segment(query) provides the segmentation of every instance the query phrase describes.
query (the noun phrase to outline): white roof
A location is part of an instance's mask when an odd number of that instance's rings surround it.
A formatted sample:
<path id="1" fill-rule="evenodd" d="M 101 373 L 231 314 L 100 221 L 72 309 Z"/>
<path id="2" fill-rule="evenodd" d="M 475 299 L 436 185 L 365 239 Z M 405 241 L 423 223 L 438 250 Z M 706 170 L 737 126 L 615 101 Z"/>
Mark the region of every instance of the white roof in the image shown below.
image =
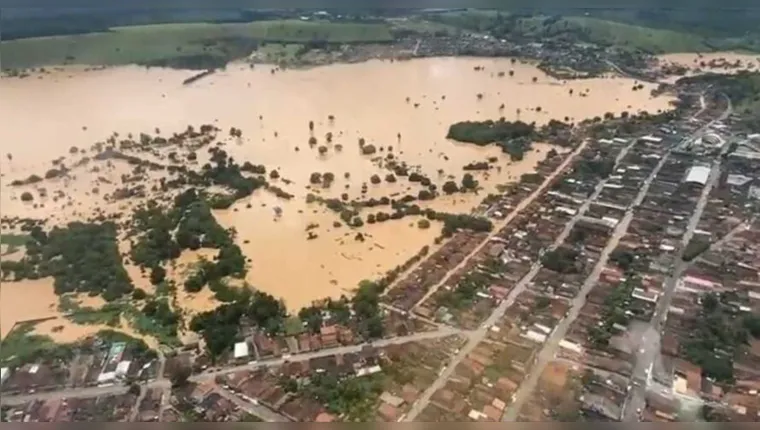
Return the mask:
<path id="1" fill-rule="evenodd" d="M 111 381 L 115 378 L 116 375 L 115 372 L 105 372 L 107 373 L 102 373 L 98 376 L 97 381 L 100 383 Z"/>
<path id="2" fill-rule="evenodd" d="M 119 362 L 115 370 L 116 375 L 120 376 L 125 375 L 128 373 L 131 363 L 131 361 L 126 360 L 124 361 Z"/>
<path id="3" fill-rule="evenodd" d="M 521 334 L 521 337 L 528 339 L 537 343 L 541 343 L 545 342 L 547 337 L 545 334 L 537 332 L 532 330 L 528 330 L 527 332 Z"/>
<path id="4" fill-rule="evenodd" d="M 691 183 L 698 183 L 703 185 L 706 184 L 711 170 L 710 167 L 704 166 L 694 166 L 689 169 L 684 182 Z"/>
<path id="5" fill-rule="evenodd" d="M 10 369 L 7 367 L 2 367 L 4 368 L 0 368 L 0 382 L 4 381 L 9 375 L 10 373 Z"/>
<path id="6" fill-rule="evenodd" d="M 378 365 L 373 365 L 375 366 L 361 368 L 357 370 L 357 376 L 362 376 L 374 374 L 382 371 L 382 368 Z"/>
<path id="7" fill-rule="evenodd" d="M 751 181 L 752 181 L 752 178 L 741 174 L 728 174 L 726 182 L 730 185 L 742 186 Z"/>
<path id="8" fill-rule="evenodd" d="M 239 342 L 234 345 L 234 358 L 248 357 L 249 353 L 249 348 L 247 342 L 242 341 L 244 342 Z"/>
<path id="9" fill-rule="evenodd" d="M 559 344 L 560 348 L 567 349 L 577 353 L 582 353 L 583 350 L 581 346 L 573 342 L 564 339 L 562 340 L 561 340 Z"/>
<path id="10" fill-rule="evenodd" d="M 654 143 L 658 143 L 662 141 L 662 138 L 653 136 L 652 135 L 648 135 L 640 138 L 640 139 L 645 141 Z"/>

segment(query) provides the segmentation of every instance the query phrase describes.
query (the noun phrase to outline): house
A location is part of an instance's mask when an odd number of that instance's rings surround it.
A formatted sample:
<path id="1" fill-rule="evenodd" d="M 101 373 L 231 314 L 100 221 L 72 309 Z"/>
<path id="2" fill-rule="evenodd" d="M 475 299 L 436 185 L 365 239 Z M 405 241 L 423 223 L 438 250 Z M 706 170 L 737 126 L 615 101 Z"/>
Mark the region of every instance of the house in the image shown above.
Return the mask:
<path id="1" fill-rule="evenodd" d="M 335 416 L 331 414 L 326 412 L 323 412 L 318 415 L 317 416 L 314 421 L 317 422 L 334 422 L 336 418 Z"/>
<path id="2" fill-rule="evenodd" d="M 502 413 L 503 412 L 492 405 L 488 404 L 490 405 L 486 405 L 483 409 L 483 414 L 491 421 L 500 421 Z"/>
<path id="3" fill-rule="evenodd" d="M 696 398 L 698 398 L 701 392 L 702 382 L 702 370 L 699 366 L 680 359 L 675 362 L 673 386 L 674 393 L 685 396 Z"/>
<path id="4" fill-rule="evenodd" d="M 381 394 L 380 399 L 381 401 L 389 404 L 397 408 L 403 405 L 405 401 L 403 398 L 393 395 L 386 391 Z"/>
<path id="5" fill-rule="evenodd" d="M 506 247 L 506 244 L 502 243 L 496 243 L 492 245 L 491 245 L 488 250 L 488 254 L 490 257 L 497 258 L 499 257 Z"/>
<path id="6" fill-rule="evenodd" d="M 253 337 L 253 342 L 255 346 L 258 353 L 259 358 L 274 356 L 276 349 L 276 344 L 273 340 L 263 333 L 256 333 Z"/>
<path id="7" fill-rule="evenodd" d="M 339 346 L 338 335 L 338 330 L 336 325 L 332 325 L 330 326 L 323 326 L 320 331 L 321 340 L 323 347 L 328 348 L 333 348 Z"/>
<path id="8" fill-rule="evenodd" d="M 308 333 L 303 333 L 298 336 L 298 350 L 301 352 L 307 352 L 311 351 L 311 348 L 310 337 Z"/>
<path id="9" fill-rule="evenodd" d="M 396 422 L 401 415 L 401 411 L 396 407 L 388 403 L 382 402 L 378 408 L 377 413 L 382 420 L 386 422 Z"/>
<path id="10" fill-rule="evenodd" d="M 711 168 L 707 166 L 692 166 L 688 171 L 686 176 L 684 180 L 685 183 L 694 183 L 704 185 L 706 184 L 710 174 Z"/>
<path id="11" fill-rule="evenodd" d="M 234 348 L 234 359 L 245 359 L 250 356 L 249 345 L 245 340 L 241 342 L 235 343 Z"/>

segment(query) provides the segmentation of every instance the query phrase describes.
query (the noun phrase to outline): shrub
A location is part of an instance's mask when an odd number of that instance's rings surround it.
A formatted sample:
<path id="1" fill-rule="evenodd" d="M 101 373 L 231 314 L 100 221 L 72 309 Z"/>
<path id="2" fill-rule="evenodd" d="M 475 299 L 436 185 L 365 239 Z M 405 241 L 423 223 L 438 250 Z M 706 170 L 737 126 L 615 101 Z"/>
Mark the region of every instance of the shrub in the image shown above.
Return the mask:
<path id="1" fill-rule="evenodd" d="M 450 195 L 451 194 L 458 192 L 458 187 L 454 181 L 448 181 L 443 185 L 442 189 L 445 193 Z"/>
<path id="2" fill-rule="evenodd" d="M 377 152 L 377 150 L 375 146 L 370 144 L 369 145 L 365 145 L 361 148 L 364 155 L 371 155 Z"/>

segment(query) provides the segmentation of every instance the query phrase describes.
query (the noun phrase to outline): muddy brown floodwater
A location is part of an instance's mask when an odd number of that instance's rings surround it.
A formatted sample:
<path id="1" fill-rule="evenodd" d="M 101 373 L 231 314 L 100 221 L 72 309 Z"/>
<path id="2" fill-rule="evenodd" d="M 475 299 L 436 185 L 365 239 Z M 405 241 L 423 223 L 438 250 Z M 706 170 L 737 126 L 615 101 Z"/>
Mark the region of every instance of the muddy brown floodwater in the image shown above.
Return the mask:
<path id="1" fill-rule="evenodd" d="M 319 205 L 304 203 L 308 192 L 334 198 L 345 192 L 358 199 L 362 183 L 368 183 L 367 197 L 407 193 L 408 181 L 370 185 L 370 176 L 388 174 L 359 149 L 358 138 L 383 150 L 377 157 L 391 152 L 440 184 L 450 174 L 461 180 L 463 165 L 498 156 L 500 169 L 475 174 L 483 188 L 482 193 L 439 198 L 425 206 L 454 213 L 470 212 L 486 194 L 532 170 L 550 148 L 540 143 L 521 162 L 512 162 L 495 147 L 485 148 L 445 140 L 448 126 L 456 121 L 505 118 L 544 123 L 552 119 L 577 121 L 609 112 L 653 112 L 670 107 L 667 97 L 651 98 L 649 87 L 632 92 L 633 80 L 610 77 L 562 82 L 549 77 L 530 64 L 512 63 L 507 59 L 437 58 L 399 62 L 381 61 L 272 72 L 269 66 L 230 65 L 225 70 L 185 87 L 181 82 L 195 72 L 153 68 L 123 67 L 96 71 L 68 68 L 38 77 L 0 80 L 1 152 L 12 153 L 12 161 L 3 154 L 0 166 L 4 174 L 0 202 L 4 216 L 48 217 L 53 224 L 79 218 L 97 208 L 128 211 L 124 203 L 108 204 L 91 192 L 93 178 L 81 173 L 65 184 L 60 180 L 44 181 L 48 197 L 37 201 L 43 208 L 19 201 L 20 193 L 34 188 L 9 188 L 8 181 L 47 171 L 53 158 L 67 156 L 70 147 L 86 148 L 114 133 L 152 133 L 158 127 L 164 136 L 209 122 L 225 131 L 234 126 L 243 130 L 243 138 L 230 141 L 224 149 L 240 163 L 247 160 L 276 170 L 292 184 L 276 184 L 297 197 L 287 202 L 262 191 L 216 215 L 223 225 L 237 228 L 239 243 L 252 262 L 247 280 L 254 286 L 284 299 L 293 310 L 316 299 L 348 292 L 362 279 L 376 277 L 405 261 L 440 233 L 440 226 L 421 231 L 413 218 L 362 227 L 366 241 L 354 241 L 355 229 L 332 227 L 337 217 Z M 23 307 L 29 282 L 3 286 L 2 309 Z M 330 189 L 308 190 L 311 172 L 333 172 L 336 179 Z M 313 135 L 329 150 L 323 155 L 309 145 L 309 121 L 314 121 Z M 75 204 L 67 206 L 52 201 L 49 196 L 63 188 Z M 184 304 L 197 311 L 208 307 L 196 297 Z M 307 240 L 306 227 L 315 223 L 316 240 Z M 276 220 L 273 207 L 282 208 L 282 216 Z M 331 143 L 325 142 L 328 131 L 334 136 Z"/>

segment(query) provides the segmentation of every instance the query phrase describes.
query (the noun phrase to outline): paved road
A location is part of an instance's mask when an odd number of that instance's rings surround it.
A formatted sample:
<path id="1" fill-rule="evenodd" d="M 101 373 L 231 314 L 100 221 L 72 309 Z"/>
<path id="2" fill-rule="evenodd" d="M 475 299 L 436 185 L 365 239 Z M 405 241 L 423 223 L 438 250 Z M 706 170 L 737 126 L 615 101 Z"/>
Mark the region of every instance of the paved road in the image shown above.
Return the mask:
<path id="1" fill-rule="evenodd" d="M 229 400 L 248 413 L 258 417 L 267 422 L 289 422 L 292 421 L 280 414 L 275 412 L 268 408 L 262 405 L 256 405 L 241 398 L 224 388 L 217 385 L 217 392 L 222 396 Z"/>
<path id="2" fill-rule="evenodd" d="M 625 235 L 633 216 L 633 211 L 628 211 L 614 229 L 612 236 L 608 241 L 591 273 L 584 282 L 579 292 L 571 302 L 571 308 L 567 315 L 556 327 L 540 352 L 535 364 L 526 378 L 521 384 L 514 396 L 514 400 L 505 411 L 501 421 L 516 421 L 522 406 L 527 402 L 535 388 L 547 364 L 554 359 L 560 342 L 565 336 L 570 326 L 578 316 L 586 300 L 586 296 L 594 287 L 602 271 L 607 264 L 610 254 L 617 247 L 619 242 Z M 634 207 L 640 205 L 645 197 L 652 182 L 669 157 L 666 153 L 641 186 L 637 195 L 632 204 Z"/>
<path id="3" fill-rule="evenodd" d="M 539 271 L 541 266 L 537 261 L 528 272 L 518 283 L 481 326 L 480 328 L 471 333 L 468 342 L 452 360 L 431 386 L 426 389 L 418 400 L 412 406 L 404 421 L 414 421 L 427 405 L 435 392 L 445 386 L 448 379 L 452 376 L 457 365 L 486 337 L 488 328 L 498 322 L 520 294 L 525 291 Z M 581 219 L 590 205 L 602 192 L 606 180 L 599 183 L 592 194 L 584 202 L 574 217 L 570 219 L 551 247 L 555 248 L 563 243 L 577 221 Z M 635 141 L 622 149 L 616 160 L 617 165 L 634 145 Z M 570 157 L 566 162 L 570 163 Z"/>
<path id="4" fill-rule="evenodd" d="M 639 411 L 645 407 L 647 390 L 655 371 L 656 358 L 660 356 L 660 331 L 665 320 L 677 285 L 677 281 L 690 264 L 683 261 L 681 257 L 686 246 L 692 238 L 707 203 L 710 191 L 717 183 L 720 177 L 720 159 L 715 159 L 708 180 L 702 192 L 682 238 L 680 250 L 676 259 L 676 263 L 671 274 L 665 282 L 663 294 L 658 302 L 651 320 L 649 328 L 645 330 L 636 353 L 634 368 L 631 379 L 632 385 L 623 413 L 622 420 L 628 422 L 634 422 L 639 421 Z M 729 98 L 727 109 L 717 118 L 701 128 L 690 137 L 694 139 L 705 133 L 711 125 L 728 117 L 733 109 Z"/>
<path id="5" fill-rule="evenodd" d="M 622 417 L 625 422 L 638 421 L 638 411 L 644 408 L 647 389 L 651 382 L 654 370 L 655 360 L 660 354 L 660 331 L 664 322 L 679 279 L 690 264 L 681 259 L 684 247 L 691 239 L 705 207 L 709 193 L 719 177 L 719 169 L 714 167 L 696 208 L 691 218 L 686 231 L 682 238 L 682 244 L 681 251 L 676 258 L 677 262 L 670 276 L 666 279 L 663 295 L 660 299 L 650 322 L 649 328 L 645 330 L 636 353 L 634 369 L 631 379 L 633 385 Z"/>
<path id="6" fill-rule="evenodd" d="M 286 362 L 298 362 L 338 354 L 355 353 L 370 344 L 361 344 L 362 345 L 347 346 L 294 355 L 287 359 L 279 358 L 258 361 L 234 367 L 229 367 L 216 371 L 208 372 L 191 376 L 188 380 L 195 382 L 213 381 L 216 376 L 224 375 L 229 373 L 281 365 Z M 122 385 L 113 385 L 104 387 L 94 387 L 80 388 L 13 396 L 0 396 L 0 403 L 4 405 L 19 405 L 35 400 L 49 400 L 73 397 L 85 398 L 113 394 L 125 394 L 129 387 Z M 371 343 L 374 347 L 383 347 L 395 344 L 400 344 L 444 337 L 457 334 L 469 336 L 471 332 L 449 327 L 444 327 L 438 330 L 430 332 L 417 333 L 407 336 L 379 340 Z M 166 389 L 170 387 L 170 381 L 166 379 L 158 379 L 144 384 L 144 388 L 162 388 Z"/>
<path id="7" fill-rule="evenodd" d="M 457 265 L 448 271 L 444 276 L 441 281 L 431 288 L 415 305 L 415 307 L 420 305 L 440 288 L 447 283 L 452 276 L 467 265 L 470 259 L 479 253 L 494 238 L 498 236 L 502 229 L 506 226 L 521 212 L 526 208 L 539 196 L 547 189 L 549 185 L 572 161 L 587 145 L 589 141 L 584 141 L 570 154 L 566 158 L 561 165 L 550 174 L 537 189 L 526 198 L 521 201 L 515 207 L 504 219 L 495 224 L 491 233 L 471 252 Z"/>
<path id="8" fill-rule="evenodd" d="M 123 394 L 128 391 L 128 387 L 123 385 L 113 385 L 105 387 L 94 387 L 70 389 L 60 391 L 42 392 L 27 395 L 7 396 L 0 396 L 0 404 L 5 405 L 21 405 L 34 400 L 54 400 L 72 397 L 83 398 L 88 398 L 106 395 Z M 170 383 L 166 381 L 167 386 Z"/>

